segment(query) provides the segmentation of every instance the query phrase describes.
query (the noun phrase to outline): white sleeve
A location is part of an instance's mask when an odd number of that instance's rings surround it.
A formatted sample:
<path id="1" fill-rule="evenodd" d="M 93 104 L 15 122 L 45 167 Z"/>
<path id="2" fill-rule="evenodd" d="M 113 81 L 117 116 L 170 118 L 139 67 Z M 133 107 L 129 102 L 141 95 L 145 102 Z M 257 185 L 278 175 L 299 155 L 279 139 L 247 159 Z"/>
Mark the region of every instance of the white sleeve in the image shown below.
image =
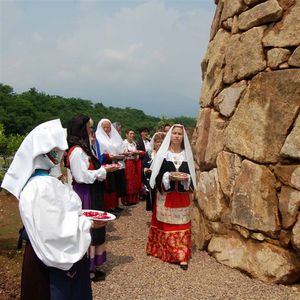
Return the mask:
<path id="1" fill-rule="evenodd" d="M 170 188 L 170 172 L 165 172 L 163 175 L 162 182 L 164 186 L 165 190 L 171 189 Z"/>
<path id="2" fill-rule="evenodd" d="M 105 168 L 103 167 L 102 167 L 96 171 L 99 171 L 99 173 L 97 177 L 97 180 L 102 181 L 104 181 L 106 178 L 107 172 Z"/>
<path id="3" fill-rule="evenodd" d="M 85 152 L 79 147 L 76 147 L 72 152 L 69 158 L 70 164 L 70 168 L 72 175 L 76 182 L 80 183 L 91 184 L 95 182 L 95 180 L 98 180 L 103 181 L 106 177 L 106 171 L 102 166 L 100 169 L 94 170 L 90 170 L 88 169 L 89 165 L 89 158 Z"/>
<path id="4" fill-rule="evenodd" d="M 48 266 L 55 267 L 64 270 L 70 269 L 74 263 L 80 260 L 86 252 L 90 244 L 91 238 L 90 234 L 91 222 L 89 219 L 82 215 L 81 201 L 78 195 L 70 188 L 51 176 L 36 176 L 29 181 L 20 195 L 20 200 L 19 205 L 21 218 L 33 248 L 36 254 L 41 261 Z"/>
<path id="5" fill-rule="evenodd" d="M 180 182 L 183 187 L 185 190 L 189 190 L 190 187 L 191 177 L 188 173 L 187 176 L 188 174 L 188 180 L 184 181 L 182 181 Z"/>

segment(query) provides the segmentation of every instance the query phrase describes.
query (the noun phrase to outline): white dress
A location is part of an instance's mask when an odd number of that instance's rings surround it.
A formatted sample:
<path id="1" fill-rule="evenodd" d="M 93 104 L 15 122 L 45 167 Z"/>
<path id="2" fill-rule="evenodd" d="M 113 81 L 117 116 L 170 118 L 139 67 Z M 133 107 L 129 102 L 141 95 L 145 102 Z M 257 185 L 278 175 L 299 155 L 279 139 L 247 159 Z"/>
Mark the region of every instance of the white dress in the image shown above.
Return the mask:
<path id="1" fill-rule="evenodd" d="M 79 261 L 85 254 L 90 244 L 91 238 L 90 232 L 91 222 L 89 219 L 82 215 L 81 202 L 79 197 L 69 186 L 65 185 L 55 178 L 51 176 L 35 176 L 29 180 L 20 195 L 19 202 L 20 215 L 33 248 L 37 256 L 45 265 L 58 268 L 64 270 L 69 270 L 75 262 Z"/>

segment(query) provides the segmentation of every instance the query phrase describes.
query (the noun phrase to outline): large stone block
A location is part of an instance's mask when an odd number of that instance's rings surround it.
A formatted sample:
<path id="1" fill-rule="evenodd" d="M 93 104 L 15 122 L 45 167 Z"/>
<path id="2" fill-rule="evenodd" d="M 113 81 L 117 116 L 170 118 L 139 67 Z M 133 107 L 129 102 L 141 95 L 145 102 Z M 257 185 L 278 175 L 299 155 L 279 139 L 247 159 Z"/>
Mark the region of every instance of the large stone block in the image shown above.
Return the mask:
<path id="1" fill-rule="evenodd" d="M 247 4 L 249 6 L 253 6 L 259 3 L 261 3 L 265 1 L 266 0 L 243 0 L 245 4 Z"/>
<path id="2" fill-rule="evenodd" d="M 218 176 L 221 188 L 223 192 L 229 199 L 232 197 L 235 183 L 241 168 L 242 159 L 237 155 L 229 152 L 223 151 L 221 152 L 220 152 L 217 158 L 217 166 Z"/>
<path id="3" fill-rule="evenodd" d="M 280 152 L 290 128 L 291 127 L 298 112 L 300 104 L 300 70 L 296 69 L 282 70 L 270 72 L 264 72 L 259 74 L 252 79 L 245 93 L 242 97 L 234 115 L 225 131 L 225 144 L 231 151 L 246 157 L 252 160 L 263 163 L 274 163 L 279 160 Z"/>
<path id="4" fill-rule="evenodd" d="M 253 27 L 276 21 L 280 19 L 282 15 L 282 8 L 281 8 L 276 0 L 269 0 L 267 1 L 257 5 L 254 7 L 240 14 L 238 18 L 238 26 L 240 30 L 247 30 Z"/>
<path id="5" fill-rule="evenodd" d="M 291 241 L 294 249 L 300 254 L 300 214 L 298 214 L 298 216 L 297 221 L 292 230 L 292 232 Z"/>
<path id="6" fill-rule="evenodd" d="M 223 21 L 230 17 L 231 17 L 240 13 L 246 9 L 247 7 L 243 2 L 242 0 L 223 0 L 224 4 L 223 11 L 222 10 L 221 20 Z"/>
<path id="7" fill-rule="evenodd" d="M 291 188 L 287 186 L 283 186 L 279 195 L 279 207 L 281 215 L 282 222 L 282 226 L 284 229 L 288 229 L 292 227 L 295 223 L 297 219 L 298 212 L 300 205 L 300 191 Z"/>
<path id="8" fill-rule="evenodd" d="M 201 172 L 199 180 L 197 190 L 197 200 L 200 207 L 207 219 L 212 221 L 216 221 L 220 219 L 223 211 L 226 207 L 223 194 L 220 187 L 218 180 L 217 170 L 214 169 L 208 172 Z"/>
<path id="9" fill-rule="evenodd" d="M 216 158 L 219 152 L 223 150 L 224 144 L 224 130 L 226 126 L 226 121 L 221 118 L 219 113 L 213 110 L 208 108 L 201 109 L 200 117 L 196 126 L 193 143 L 192 142 L 194 153 L 196 153 L 194 157 L 198 165 L 202 171 L 211 169 L 216 167 Z"/>
<path id="10" fill-rule="evenodd" d="M 257 242 L 250 239 L 249 240 L 245 240 L 236 236 L 214 236 L 211 240 L 208 246 L 208 251 L 218 262 L 243 271 L 255 278 L 272 283 L 279 283 L 290 284 L 297 280 L 300 276 L 300 262 L 297 256 L 289 251 L 265 242 Z"/>
<path id="11" fill-rule="evenodd" d="M 298 46 L 294 51 L 290 57 L 288 61 L 289 66 L 300 67 L 300 46 Z"/>
<path id="12" fill-rule="evenodd" d="M 234 191 L 231 203 L 231 219 L 232 223 L 242 226 L 250 230 L 262 232 L 271 235 L 276 235 L 280 228 L 278 213 L 278 201 L 276 193 L 276 180 L 273 174 L 267 167 L 255 164 L 252 162 L 245 160 L 242 163 L 241 170 L 235 184 Z"/>
<path id="13" fill-rule="evenodd" d="M 275 174 L 279 177 L 280 181 L 284 183 L 284 184 L 294 188 L 298 190 L 300 190 L 300 165 L 276 165 L 276 167 L 274 169 Z"/>
<path id="14" fill-rule="evenodd" d="M 193 206 L 192 215 L 192 232 L 193 242 L 195 245 L 197 249 L 201 250 L 206 248 L 210 239 L 211 239 L 211 235 L 208 231 L 205 222 L 203 215 L 200 212 L 197 206 Z"/>
<path id="15" fill-rule="evenodd" d="M 283 10 L 287 10 L 288 9 L 292 6 L 294 5 L 296 0 L 277 0 L 279 4 L 283 9 Z"/>
<path id="16" fill-rule="evenodd" d="M 270 68 L 275 69 L 281 64 L 287 61 L 291 54 L 291 53 L 288 49 L 278 48 L 273 48 L 267 52 L 267 64 Z"/>
<path id="17" fill-rule="evenodd" d="M 235 34 L 230 37 L 226 50 L 225 59 L 224 75 L 223 79 L 225 83 L 229 84 L 234 82 L 256 74 L 266 68 L 266 64 L 265 57 L 261 40 L 262 39 L 265 27 L 262 26 L 253 28 L 241 34 Z"/>
<path id="18" fill-rule="evenodd" d="M 217 9 L 216 9 L 212 24 L 211 26 L 210 39 L 211 40 L 213 39 L 220 28 L 221 26 L 221 16 L 223 8 L 224 3 L 223 1 L 219 1 L 217 4 Z"/>
<path id="19" fill-rule="evenodd" d="M 287 137 L 283 146 L 281 150 L 281 155 L 295 159 L 300 159 L 300 114 L 299 114 L 296 120 L 293 128 L 291 132 Z"/>
<path id="20" fill-rule="evenodd" d="M 217 33 L 213 40 L 209 43 L 207 51 L 201 65 L 202 69 L 203 82 L 201 88 L 200 103 L 202 107 L 206 107 L 211 105 L 214 97 L 220 92 L 223 86 L 223 67 L 225 56 L 225 52 L 230 34 L 221 28 Z"/>
<path id="21" fill-rule="evenodd" d="M 263 45 L 266 47 L 283 47 L 298 46 L 300 43 L 300 0 L 296 0 L 295 5 L 290 8 L 290 10 L 287 10 L 281 21 L 276 23 L 273 28 L 269 30 L 266 34 L 263 39 Z"/>
<path id="22" fill-rule="evenodd" d="M 247 85 L 246 81 L 244 79 L 243 81 L 233 84 L 229 87 L 222 90 L 214 100 L 214 103 L 215 107 L 223 116 L 228 117 L 232 116 L 236 108 L 241 95 L 245 89 Z"/>

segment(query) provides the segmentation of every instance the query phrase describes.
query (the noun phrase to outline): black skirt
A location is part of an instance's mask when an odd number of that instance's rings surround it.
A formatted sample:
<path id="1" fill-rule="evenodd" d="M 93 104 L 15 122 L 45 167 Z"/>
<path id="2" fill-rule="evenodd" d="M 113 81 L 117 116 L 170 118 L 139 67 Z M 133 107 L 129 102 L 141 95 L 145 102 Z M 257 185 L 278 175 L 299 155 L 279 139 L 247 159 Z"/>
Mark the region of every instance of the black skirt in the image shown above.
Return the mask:
<path id="1" fill-rule="evenodd" d="M 126 182 L 125 169 L 121 169 L 114 172 L 115 176 L 116 186 L 116 192 L 118 197 L 125 197 L 126 195 Z"/>

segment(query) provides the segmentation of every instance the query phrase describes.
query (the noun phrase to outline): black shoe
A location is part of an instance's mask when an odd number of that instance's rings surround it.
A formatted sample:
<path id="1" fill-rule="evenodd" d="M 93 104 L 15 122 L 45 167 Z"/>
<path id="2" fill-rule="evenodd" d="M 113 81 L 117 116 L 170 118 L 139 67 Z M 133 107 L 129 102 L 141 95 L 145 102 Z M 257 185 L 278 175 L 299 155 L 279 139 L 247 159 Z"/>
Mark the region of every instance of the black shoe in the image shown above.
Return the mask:
<path id="1" fill-rule="evenodd" d="M 115 212 L 119 213 L 123 211 L 124 211 L 124 209 L 120 207 L 116 207 L 115 210 Z"/>
<path id="2" fill-rule="evenodd" d="M 96 282 L 100 281 L 104 281 L 106 277 L 106 276 L 105 272 L 99 271 L 95 271 L 97 272 L 90 272 L 90 277 L 91 281 Z"/>
<path id="3" fill-rule="evenodd" d="M 105 272 L 100 270 L 96 270 L 95 274 L 96 272 L 96 276 L 99 276 L 106 277 L 106 273 Z"/>
<path id="4" fill-rule="evenodd" d="M 186 271 L 187 269 L 188 271 L 188 264 L 180 264 L 180 268 Z"/>

